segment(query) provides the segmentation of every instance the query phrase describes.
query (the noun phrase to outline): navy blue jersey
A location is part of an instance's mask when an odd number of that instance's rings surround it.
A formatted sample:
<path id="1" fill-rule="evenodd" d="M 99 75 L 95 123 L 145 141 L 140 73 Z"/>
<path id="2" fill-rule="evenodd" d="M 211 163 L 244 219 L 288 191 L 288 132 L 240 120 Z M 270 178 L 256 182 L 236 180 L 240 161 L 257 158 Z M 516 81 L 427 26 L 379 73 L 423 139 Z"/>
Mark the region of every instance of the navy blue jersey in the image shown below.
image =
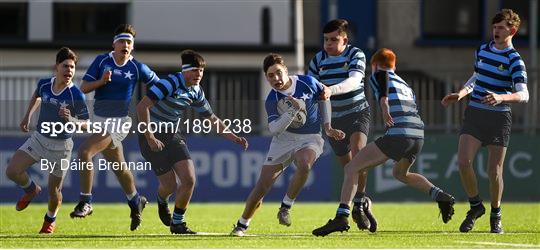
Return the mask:
<path id="1" fill-rule="evenodd" d="M 492 40 L 490 43 L 481 45 L 476 51 L 475 58 L 476 58 L 474 68 L 477 75 L 474 88 L 470 100 L 469 105 L 477 108 L 495 111 L 511 111 L 510 104 L 504 103 L 493 106 L 481 103 L 483 97 L 489 93 L 504 94 L 509 94 L 513 93 L 515 84 L 522 83 L 527 83 L 527 75 L 524 63 L 519 53 L 511 46 L 501 51 L 497 51 L 493 46 L 494 42 Z"/>
<path id="2" fill-rule="evenodd" d="M 424 124 L 419 115 L 418 112 L 415 100 L 416 99 L 413 91 L 404 80 L 392 71 L 386 71 L 388 76 L 387 86 L 388 90 L 382 89 L 380 84 L 375 77 L 375 71 L 370 78 L 369 83 L 376 99 L 380 101 L 381 93 L 388 91 L 389 112 L 394 122 L 394 126 L 386 128 L 386 135 L 406 137 L 409 138 L 424 138 Z"/>
<path id="3" fill-rule="evenodd" d="M 159 80 L 156 74 L 145 65 L 139 62 L 132 57 L 123 65 L 118 65 L 114 60 L 112 52 L 100 55 L 96 57 L 83 78 L 86 81 L 95 81 L 100 79 L 105 71 L 112 71 L 111 81 L 95 90 L 95 94 L 94 113 L 99 116 L 106 117 L 120 117 L 127 116 L 130 101 L 135 87 L 138 82 L 146 84 L 153 84 Z"/>
<path id="4" fill-rule="evenodd" d="M 150 110 L 151 120 L 155 122 L 175 122 L 182 118 L 184 112 L 188 107 L 192 107 L 193 109 L 204 117 L 212 116 L 213 112 L 207 100 L 201 87 L 197 85 L 189 87 L 187 87 L 183 74 L 181 72 L 177 72 L 159 80 L 158 82 L 151 86 L 147 94 L 148 97 L 153 100 L 158 101 Z"/>
<path id="5" fill-rule="evenodd" d="M 318 111 L 318 102 L 320 94 L 323 92 L 323 85 L 311 76 L 299 75 L 297 76 L 290 76 L 292 83 L 290 88 L 293 88 L 293 92 L 292 96 L 298 99 L 302 99 L 306 105 L 306 122 L 301 128 L 287 128 L 287 131 L 299 134 L 314 134 L 320 132 L 320 124 L 321 118 Z M 277 108 L 277 104 L 279 100 L 287 97 L 287 95 L 272 88 L 266 99 L 265 106 L 268 117 L 268 123 L 272 122 L 280 117 Z"/>
<path id="6" fill-rule="evenodd" d="M 55 139 L 66 139 L 71 137 L 71 135 L 65 132 L 59 133 L 55 136 L 52 136 L 48 133 L 42 133 L 42 125 L 45 121 L 50 123 L 57 122 L 66 123 L 66 120 L 58 115 L 60 107 L 64 107 L 69 109 L 71 113 L 71 116 L 84 120 L 89 119 L 87 107 L 85 101 L 85 96 L 76 85 L 72 83 L 59 93 L 54 93 L 52 89 L 54 83 L 55 77 L 51 78 L 40 79 L 34 94 L 41 99 L 40 111 L 37 126 L 37 131 L 44 136 Z"/>
<path id="7" fill-rule="evenodd" d="M 341 82 L 349 77 L 349 72 L 357 71 L 363 74 L 365 71 L 366 61 L 364 53 L 359 49 L 348 44 L 342 55 L 336 56 L 330 56 L 324 51 L 318 52 L 314 58 L 310 62 L 308 70 L 308 75 L 315 78 L 327 86 L 331 86 Z M 364 78 L 358 82 L 356 87 L 350 92 L 338 95 L 331 95 L 332 114 L 332 118 L 342 117 L 351 113 L 360 111 L 369 107 L 364 91 Z"/>

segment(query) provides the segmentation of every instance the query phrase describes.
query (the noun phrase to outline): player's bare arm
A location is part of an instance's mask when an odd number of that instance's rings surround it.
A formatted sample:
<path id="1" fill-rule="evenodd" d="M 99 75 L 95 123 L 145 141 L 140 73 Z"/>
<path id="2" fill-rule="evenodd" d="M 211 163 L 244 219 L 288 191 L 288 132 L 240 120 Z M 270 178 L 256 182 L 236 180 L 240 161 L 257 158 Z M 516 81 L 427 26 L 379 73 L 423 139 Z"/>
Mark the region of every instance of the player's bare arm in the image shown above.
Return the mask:
<path id="1" fill-rule="evenodd" d="M 336 140 L 341 140 L 345 138 L 345 133 L 341 130 L 332 128 L 331 125 L 331 106 L 330 102 L 327 98 L 326 100 L 319 100 L 318 103 L 321 113 L 320 111 L 323 120 L 323 124 L 324 130 L 326 135 Z"/>
<path id="2" fill-rule="evenodd" d="M 40 104 L 41 100 L 41 98 L 36 96 L 36 94 L 34 93 L 30 102 L 26 113 L 21 122 L 19 126 L 20 126 L 21 131 L 25 132 L 29 132 L 29 126 L 31 118 L 33 114 L 37 108 Z"/>
<path id="3" fill-rule="evenodd" d="M 470 93 L 469 91 L 469 87 L 463 87 L 459 92 L 455 93 L 451 93 L 447 95 L 442 99 L 441 103 L 444 107 L 448 107 L 450 105 L 459 101 Z"/>
<path id="4" fill-rule="evenodd" d="M 447 95 L 441 100 L 441 104 L 446 108 L 447 107 L 451 104 L 455 103 L 459 101 L 464 97 L 471 93 L 472 93 L 473 89 L 474 89 L 475 83 L 477 77 L 476 73 L 473 73 L 473 74 L 465 83 L 462 89 L 456 93 L 451 93 Z"/>
<path id="5" fill-rule="evenodd" d="M 225 131 L 227 130 L 227 126 L 225 125 L 221 119 L 214 114 L 213 114 L 208 118 L 211 120 L 212 124 L 216 124 L 218 125 L 216 129 L 217 133 L 221 135 L 225 138 L 235 143 L 240 145 L 246 151 L 249 146 L 249 144 L 246 138 L 237 136 L 233 133 L 229 131 Z"/>
<path id="6" fill-rule="evenodd" d="M 150 122 L 150 116 L 149 109 L 153 106 L 155 105 L 156 101 L 152 100 L 147 96 L 145 96 L 139 103 L 137 106 L 137 116 L 140 123 L 145 123 L 147 128 Z M 159 151 L 163 150 L 164 146 L 163 142 L 156 138 L 152 132 L 151 133 L 149 129 L 146 129 L 145 134 L 144 134 L 147 141 L 152 151 Z"/>
<path id="7" fill-rule="evenodd" d="M 381 114 L 384 122 L 387 127 L 391 127 L 394 126 L 394 122 L 392 117 L 390 114 L 389 109 L 388 98 L 387 96 L 383 96 L 380 100 Z"/>

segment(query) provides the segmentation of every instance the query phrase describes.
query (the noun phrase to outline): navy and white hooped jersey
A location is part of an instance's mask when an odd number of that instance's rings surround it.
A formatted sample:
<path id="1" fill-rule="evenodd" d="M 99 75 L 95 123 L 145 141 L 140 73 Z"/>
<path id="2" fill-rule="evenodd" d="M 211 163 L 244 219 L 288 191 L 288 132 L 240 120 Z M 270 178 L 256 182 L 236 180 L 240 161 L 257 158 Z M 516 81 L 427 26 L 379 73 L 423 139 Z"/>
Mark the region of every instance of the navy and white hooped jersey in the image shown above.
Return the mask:
<path id="1" fill-rule="evenodd" d="M 506 103 L 502 103 L 495 106 L 487 105 L 481 103 L 483 97 L 490 93 L 505 94 L 510 94 L 514 92 L 515 84 L 522 83 L 527 83 L 527 75 L 524 63 L 519 53 L 511 46 L 501 51 L 494 48 L 494 43 L 492 40 L 490 43 L 481 45 L 476 51 L 475 58 L 476 59 L 474 68 L 477 75 L 474 88 L 470 99 L 469 106 L 494 111 L 511 111 L 510 104 Z"/>
<path id="2" fill-rule="evenodd" d="M 150 109 L 151 122 L 176 122 L 183 117 L 185 111 L 189 106 L 204 117 L 212 116 L 213 112 L 208 101 L 207 100 L 201 87 L 197 85 L 189 87 L 186 86 L 185 78 L 181 72 L 176 72 L 178 73 L 171 74 L 152 85 L 148 91 L 147 96 L 151 99 L 158 102 Z"/>
<path id="3" fill-rule="evenodd" d="M 303 75 L 294 75 L 290 77 L 292 83 L 290 87 L 292 90 L 292 95 L 294 98 L 301 99 L 305 102 L 306 108 L 306 122 L 301 128 L 287 128 L 287 131 L 299 134 L 315 134 L 320 132 L 321 118 L 319 114 L 318 105 L 319 96 L 323 91 L 323 85 L 312 77 Z M 288 96 L 288 95 L 274 89 L 272 89 L 268 95 L 265 102 L 265 106 L 268 117 L 268 123 L 272 122 L 280 117 L 277 108 L 278 101 Z"/>
<path id="4" fill-rule="evenodd" d="M 57 122 L 66 123 L 66 120 L 58 115 L 60 107 L 64 107 L 69 109 L 72 116 L 78 119 L 87 120 L 89 117 L 87 107 L 85 101 L 85 96 L 79 88 L 75 84 L 71 83 L 59 93 L 54 93 L 52 88 L 54 83 L 55 77 L 39 80 L 35 93 L 36 96 L 41 98 L 41 103 L 39 116 L 37 126 L 37 131 L 41 134 L 49 138 L 58 139 L 66 139 L 71 137 L 71 134 L 65 132 L 59 133 L 55 136 L 52 136 L 48 133 L 42 133 L 43 123 L 46 122 L 50 123 Z"/>
<path id="5" fill-rule="evenodd" d="M 390 114 L 394 122 L 394 126 L 386 128 L 385 135 L 406 137 L 409 138 L 424 138 L 424 124 L 419 115 L 415 100 L 416 98 L 414 92 L 405 81 L 392 71 L 386 71 L 388 75 L 388 81 L 387 85 L 388 89 L 388 101 Z M 381 97 L 381 92 L 387 91 L 382 89 L 375 77 L 375 71 L 370 78 L 369 84 L 378 102 Z"/>
<path id="6" fill-rule="evenodd" d="M 155 83 L 159 80 L 156 74 L 144 64 L 139 62 L 132 57 L 123 65 L 118 65 L 113 58 L 113 51 L 96 57 L 83 78 L 86 81 L 95 81 L 101 79 L 104 72 L 108 70 L 112 71 L 111 81 L 95 90 L 95 94 L 94 113 L 99 116 L 106 117 L 120 117 L 127 116 L 129 106 L 134 89 L 137 83 L 141 82 L 148 85 Z"/>
<path id="7" fill-rule="evenodd" d="M 326 86 L 331 86 L 341 82 L 349 77 L 349 72 L 356 71 L 360 72 L 364 75 L 366 64 L 365 54 L 360 49 L 350 45 L 349 44 L 341 55 L 337 56 L 329 56 L 324 50 L 317 53 L 315 57 L 310 62 L 308 70 L 308 75 L 314 77 Z M 356 87 L 351 91 L 347 93 L 331 96 L 332 118 L 342 117 L 348 114 L 361 111 L 369 107 L 364 91 L 364 78 L 358 82 Z"/>

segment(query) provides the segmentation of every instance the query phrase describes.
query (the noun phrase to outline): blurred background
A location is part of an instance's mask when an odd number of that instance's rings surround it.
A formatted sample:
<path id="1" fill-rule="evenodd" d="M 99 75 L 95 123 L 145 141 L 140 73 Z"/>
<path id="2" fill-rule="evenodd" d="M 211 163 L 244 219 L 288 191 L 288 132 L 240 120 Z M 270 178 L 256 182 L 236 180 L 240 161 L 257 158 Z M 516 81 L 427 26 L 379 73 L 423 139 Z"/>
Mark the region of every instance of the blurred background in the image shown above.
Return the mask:
<path id="1" fill-rule="evenodd" d="M 11 156 L 28 136 L 17 129 L 39 78 L 51 76 L 57 49 L 67 45 L 80 56 L 76 77 L 77 85 L 96 55 L 111 51 L 113 32 L 118 24 L 131 23 L 137 31 L 134 56 L 161 76 L 180 71 L 180 51 L 190 48 L 201 53 L 207 61 L 202 87 L 216 114 L 223 119 L 250 119 L 252 131 L 246 135 L 252 147 L 245 152 L 216 135 L 189 134 L 188 141 L 198 178 L 194 201 L 243 201 L 256 181 L 271 138 L 268 136 L 264 101 L 270 88 L 262 72 L 262 60 L 270 52 L 282 54 L 291 72 L 305 72 L 308 62 L 322 47 L 322 28 L 327 21 L 337 18 L 347 19 L 351 26 L 350 43 L 364 51 L 368 60 L 375 50 L 382 47 L 392 48 L 397 54 L 397 72 L 415 91 L 422 118 L 426 125 L 426 140 L 423 151 L 412 170 L 420 173 L 461 200 L 467 197 L 462 189 L 457 168 L 457 141 L 466 100 L 445 110 L 439 103 L 445 94 L 459 89 L 473 72 L 474 52 L 479 45 L 491 39 L 491 19 L 501 8 L 511 8 L 521 16 L 522 24 L 513 44 L 524 60 L 527 67 L 530 103 L 513 105 L 513 130 L 504 168 L 505 188 L 504 200 L 540 201 L 540 187 L 536 182 L 540 177 L 537 165 L 540 159 L 538 64 L 538 15 L 540 8 L 537 0 L 363 0 L 359 1 L 331 0 L 203 0 L 156 1 L 122 0 L 89 1 L 63 0 L 10 1 L 0 0 L 0 202 L 13 203 L 22 192 L 3 174 Z M 337 200 L 343 172 L 327 144 L 325 152 L 318 161 L 299 200 L 324 201 Z M 367 193 L 376 201 L 428 200 L 426 196 L 392 179 L 391 161 L 383 166 L 370 171 Z M 109 171 L 96 171 L 94 200 L 106 202 L 123 201 L 124 197 L 113 173 Z M 157 184 L 155 175 L 149 171 L 134 171 L 139 191 L 153 199 Z M 486 169 L 487 153 L 484 148 L 475 161 L 482 197 L 489 198 Z M 64 202 L 76 202 L 78 195 L 78 172 L 70 171 L 64 184 Z M 371 141 L 385 131 L 378 111 L 368 86 L 366 90 L 372 109 Z M 142 161 L 135 134 L 123 141 L 127 161 Z M 292 168 L 277 183 L 267 199 L 274 200 L 282 199 Z M 38 183 L 46 186 L 47 174 L 36 165 L 30 171 Z M 145 86 L 139 85 L 132 102 L 132 115 L 136 104 L 145 93 Z M 77 134 L 73 157 L 76 158 L 76 148 L 86 136 Z M 92 93 L 87 98 L 92 102 Z"/>

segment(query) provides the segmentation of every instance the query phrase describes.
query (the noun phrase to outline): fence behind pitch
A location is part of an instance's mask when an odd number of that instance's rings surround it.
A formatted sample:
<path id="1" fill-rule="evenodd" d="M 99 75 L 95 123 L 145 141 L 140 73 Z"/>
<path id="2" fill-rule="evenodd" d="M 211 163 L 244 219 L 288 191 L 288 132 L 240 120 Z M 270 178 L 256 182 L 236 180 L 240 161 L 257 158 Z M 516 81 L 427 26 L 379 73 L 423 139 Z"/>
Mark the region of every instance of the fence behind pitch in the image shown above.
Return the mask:
<path id="1" fill-rule="evenodd" d="M 236 119 L 251 119 L 254 134 L 264 134 L 266 129 L 264 102 L 266 95 L 262 90 L 266 83 L 258 70 L 251 70 L 207 70 L 201 84 L 209 101 L 217 115 L 223 118 Z M 468 76 L 459 71 L 450 71 L 436 72 L 437 78 L 418 71 L 397 72 L 406 80 L 416 93 L 419 110 L 428 130 L 434 131 L 455 132 L 460 128 L 463 112 L 468 102 L 463 101 L 446 109 L 440 105 L 441 98 L 447 93 L 458 90 L 466 80 Z M 18 131 L 18 125 L 27 108 L 28 102 L 35 88 L 38 79 L 51 76 L 52 72 L 48 71 L 34 71 L 10 70 L 0 72 L 0 132 L 5 133 L 12 133 Z M 540 130 L 538 102 L 539 90 L 538 85 L 534 83 L 535 71 L 529 71 L 530 81 L 529 85 L 530 99 L 529 104 L 513 104 L 513 129 L 529 133 L 536 133 Z M 368 98 L 372 108 L 373 131 L 383 131 L 384 127 L 379 111 L 368 85 L 365 83 Z M 134 94 L 130 115 L 134 114 L 134 106 L 144 93 L 144 88 L 140 86 Z M 84 69 L 79 69 L 75 78 L 75 83 L 80 83 Z M 92 93 L 87 100 L 92 100 Z M 187 117 L 196 117 L 191 114 Z"/>

